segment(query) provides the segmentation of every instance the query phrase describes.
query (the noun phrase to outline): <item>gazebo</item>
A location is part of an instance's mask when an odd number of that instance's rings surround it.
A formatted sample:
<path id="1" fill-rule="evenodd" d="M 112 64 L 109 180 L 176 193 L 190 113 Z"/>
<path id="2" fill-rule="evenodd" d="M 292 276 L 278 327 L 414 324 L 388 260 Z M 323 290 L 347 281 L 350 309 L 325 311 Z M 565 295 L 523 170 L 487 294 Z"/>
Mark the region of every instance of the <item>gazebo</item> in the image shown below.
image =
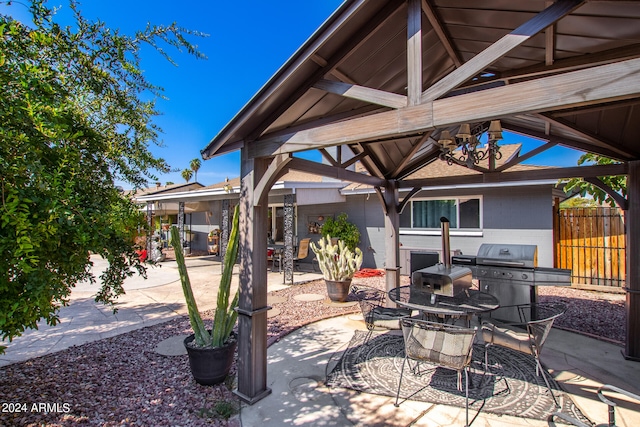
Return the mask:
<path id="1" fill-rule="evenodd" d="M 410 198 L 421 188 L 440 185 L 581 177 L 611 194 L 626 213 L 627 253 L 627 327 L 624 357 L 640 361 L 640 1 L 523 0 L 518 2 L 453 0 L 346 0 L 202 151 L 204 160 L 234 150 L 241 150 L 241 245 L 239 323 L 238 396 L 252 404 L 268 394 L 266 373 L 267 354 L 266 199 L 270 187 L 286 170 L 301 170 L 376 187 L 385 216 L 387 289 L 399 283 L 398 215 Z M 509 168 L 556 145 L 563 145 L 614 159 L 618 163 L 514 172 Z M 498 143 L 502 129 L 540 139 L 541 146 L 497 168 L 491 159 L 500 155 Z M 468 176 L 410 180 L 405 179 L 416 169 L 439 158 L 464 165 L 483 173 Z M 626 197 L 607 187 L 598 176 L 627 175 Z M 324 163 L 308 161 L 294 155 L 305 150 L 320 150 Z M 357 173 L 349 167 L 360 161 L 367 173 Z M 486 148 L 478 143 L 478 137 L 489 134 Z M 475 161 L 478 157 L 489 158 L 488 168 Z"/>

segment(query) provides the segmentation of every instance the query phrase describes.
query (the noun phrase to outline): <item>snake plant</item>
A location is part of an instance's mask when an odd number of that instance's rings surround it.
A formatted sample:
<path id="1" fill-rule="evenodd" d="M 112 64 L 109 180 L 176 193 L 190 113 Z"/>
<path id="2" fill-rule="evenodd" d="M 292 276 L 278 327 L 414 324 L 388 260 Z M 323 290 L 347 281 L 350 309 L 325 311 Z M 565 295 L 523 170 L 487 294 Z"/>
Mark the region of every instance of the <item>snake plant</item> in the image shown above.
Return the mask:
<path id="1" fill-rule="evenodd" d="M 224 266 L 217 297 L 217 303 L 211 332 L 208 331 L 200 314 L 191 286 L 180 241 L 178 228 L 173 226 L 171 230 L 171 243 L 174 248 L 184 294 L 188 310 L 190 323 L 195 335 L 195 342 L 198 347 L 221 347 L 229 338 L 237 319 L 237 313 L 235 309 L 238 305 L 239 295 L 238 290 L 230 304 L 229 300 L 231 283 L 234 265 L 237 259 L 239 243 L 239 205 L 235 208 L 229 240 L 224 259 Z"/>

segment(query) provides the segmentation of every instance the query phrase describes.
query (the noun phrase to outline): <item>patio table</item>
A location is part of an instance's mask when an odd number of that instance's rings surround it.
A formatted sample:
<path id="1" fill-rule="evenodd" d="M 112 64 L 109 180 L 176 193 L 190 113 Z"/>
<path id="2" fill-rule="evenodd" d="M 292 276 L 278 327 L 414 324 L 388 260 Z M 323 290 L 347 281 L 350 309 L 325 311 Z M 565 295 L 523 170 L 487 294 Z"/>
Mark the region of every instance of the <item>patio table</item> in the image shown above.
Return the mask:
<path id="1" fill-rule="evenodd" d="M 388 293 L 390 300 L 406 308 L 420 311 L 426 319 L 434 321 L 445 322 L 454 322 L 459 318 L 465 319 L 467 326 L 470 326 L 471 318 L 475 315 L 479 316 L 483 313 L 489 312 L 499 308 L 499 300 L 494 296 L 485 292 L 473 289 L 468 289 L 459 293 L 454 296 L 448 296 L 436 294 L 410 286 L 403 286 L 392 289 Z"/>
<path id="2" fill-rule="evenodd" d="M 282 260 L 284 249 L 284 245 L 269 245 L 267 248 L 267 256 L 268 260 L 272 262 L 272 271 L 277 258 L 279 268 L 279 272 L 282 273 Z"/>

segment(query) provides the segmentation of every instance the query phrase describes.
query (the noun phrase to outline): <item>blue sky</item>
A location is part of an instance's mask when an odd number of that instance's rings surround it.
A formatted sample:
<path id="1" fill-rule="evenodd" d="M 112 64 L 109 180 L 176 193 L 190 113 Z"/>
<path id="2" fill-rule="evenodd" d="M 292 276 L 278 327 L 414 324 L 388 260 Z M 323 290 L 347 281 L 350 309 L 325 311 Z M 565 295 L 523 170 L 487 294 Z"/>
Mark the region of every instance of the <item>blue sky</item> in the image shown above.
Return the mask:
<path id="1" fill-rule="evenodd" d="M 148 22 L 157 25 L 167 25 L 175 21 L 182 27 L 208 34 L 207 38 L 190 38 L 209 59 L 200 61 L 184 53 L 168 50 L 178 66 L 173 66 L 151 49 L 143 50 L 142 66 L 150 82 L 163 87 L 168 100 L 157 100 L 157 109 L 163 113 L 155 121 L 164 131 L 163 137 L 164 147 L 152 147 L 152 152 L 157 156 L 165 158 L 173 168 L 187 169 L 192 158 L 200 158 L 200 151 L 249 100 L 285 62 L 341 4 L 343 0 L 300 1 L 288 0 L 256 1 L 208 1 L 182 2 L 162 0 L 113 0 L 107 1 L 85 0 L 80 7 L 84 17 L 91 20 L 101 20 L 112 28 L 119 28 L 123 33 L 132 35 L 135 31 L 144 29 Z M 240 174 L 239 153 L 233 153 L 203 162 L 197 180 L 206 186 Z M 550 165 L 575 165 L 581 153 L 559 147 L 533 159 L 528 163 Z M 16 3 L 9 7 L 0 4 L 0 11 L 24 20 L 28 15 L 24 6 Z M 525 152 L 542 143 L 507 133 L 504 143 L 523 142 Z M 160 182 L 185 182 L 178 172 L 160 176 Z M 49 2 L 49 6 L 62 6 L 61 17 L 68 8 L 67 0 Z"/>

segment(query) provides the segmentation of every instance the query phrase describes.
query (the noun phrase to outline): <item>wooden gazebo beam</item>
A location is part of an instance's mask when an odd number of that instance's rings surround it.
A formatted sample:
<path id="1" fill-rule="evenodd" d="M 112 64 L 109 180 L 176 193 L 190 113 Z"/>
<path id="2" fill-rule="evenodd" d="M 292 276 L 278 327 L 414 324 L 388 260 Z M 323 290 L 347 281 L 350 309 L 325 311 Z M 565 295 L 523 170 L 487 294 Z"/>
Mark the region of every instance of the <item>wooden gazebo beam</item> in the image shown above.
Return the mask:
<path id="1" fill-rule="evenodd" d="M 332 146 L 386 139 L 402 136 L 418 135 L 430 130 L 466 123 L 471 123 L 495 119 L 510 115 L 569 108 L 640 97 L 640 87 L 638 76 L 640 72 L 640 58 L 514 84 L 437 100 L 418 105 L 324 125 L 311 129 L 259 139 L 249 147 L 250 157 L 263 157 L 322 148 Z"/>

